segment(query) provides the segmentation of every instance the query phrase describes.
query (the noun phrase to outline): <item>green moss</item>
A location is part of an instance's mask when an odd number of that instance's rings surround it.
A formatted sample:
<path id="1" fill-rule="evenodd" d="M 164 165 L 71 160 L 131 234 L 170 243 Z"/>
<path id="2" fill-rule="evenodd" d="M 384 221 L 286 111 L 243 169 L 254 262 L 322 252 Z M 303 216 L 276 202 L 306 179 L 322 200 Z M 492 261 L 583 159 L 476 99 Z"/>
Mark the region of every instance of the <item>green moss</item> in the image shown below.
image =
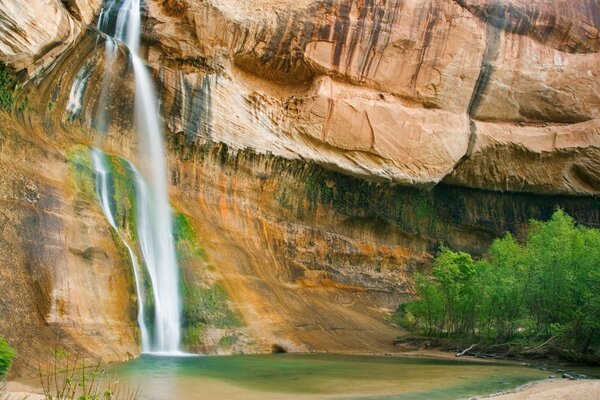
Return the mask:
<path id="1" fill-rule="evenodd" d="M 328 204 L 334 201 L 334 193 L 333 188 L 328 185 L 328 182 L 325 182 L 325 185 L 321 186 L 320 189 L 320 199 L 322 203 Z"/>
<path id="2" fill-rule="evenodd" d="M 14 103 L 14 94 L 17 84 L 17 80 L 15 75 L 13 71 L 8 67 L 4 64 L 0 63 L 0 108 L 9 112 L 12 108 Z"/>
<path id="3" fill-rule="evenodd" d="M 283 190 L 279 195 L 277 199 L 280 206 L 286 209 L 291 210 L 292 208 L 289 197 L 289 196 L 284 188 Z"/>
<path id="4" fill-rule="evenodd" d="M 413 197 L 413 207 L 416 218 L 421 221 L 430 219 L 435 216 L 435 206 L 432 201 L 431 197 L 427 196 L 426 194 L 422 192 Z"/>
<path id="5" fill-rule="evenodd" d="M 107 166 L 110 173 L 109 185 L 110 197 L 109 201 L 114 214 L 115 221 L 119 229 L 120 234 L 131 244 L 140 265 L 143 266 L 143 258 L 140 253 L 139 248 L 134 244 L 138 242 L 137 219 L 137 209 L 136 188 L 134 182 L 135 178 L 128 162 L 120 157 L 107 155 Z M 141 268 L 139 273 L 143 290 L 143 297 L 142 299 L 145 311 L 144 318 L 151 335 L 154 325 L 155 302 L 152 284 L 150 277 L 145 268 Z"/>
<path id="6" fill-rule="evenodd" d="M 204 344 L 202 338 L 207 325 L 198 324 L 200 325 L 196 325 L 187 327 L 183 330 L 182 341 L 185 345 L 189 345 L 190 346 L 194 345 L 196 346 Z"/>
<path id="7" fill-rule="evenodd" d="M 396 228 L 410 234 L 418 234 L 439 229 L 436 225 L 440 213 L 436 205 L 436 192 L 409 187 L 393 186 L 366 181 L 311 166 L 304 172 L 302 182 L 305 188 L 299 188 L 298 192 L 305 192 L 305 202 L 290 202 L 283 188 L 279 195 L 278 202 L 280 206 L 286 208 L 287 203 L 294 204 L 297 208 L 296 213 L 299 218 L 304 218 L 306 214 L 314 214 L 319 205 L 325 210 L 330 210 L 338 214 L 361 218 L 379 222 L 383 221 Z"/>
<path id="8" fill-rule="evenodd" d="M 115 222 L 130 243 L 134 243 L 136 236 L 136 196 L 133 178 L 126 162 L 118 157 L 106 155 L 107 166 L 111 174 L 109 180 L 110 206 L 114 214 Z M 67 161 L 70 178 L 73 182 L 79 196 L 88 201 L 97 201 L 95 170 L 88 146 L 76 145 L 67 150 Z"/>
<path id="9" fill-rule="evenodd" d="M 308 173 L 304 181 L 306 196 L 310 209 L 315 210 L 317 202 L 328 208 L 333 208 L 335 211 L 348 214 L 364 214 L 366 211 L 371 210 L 377 213 L 382 211 L 379 203 L 378 205 L 377 187 L 373 184 L 342 175 L 315 168 L 312 168 Z M 374 208 L 374 201 L 376 205 Z"/>
<path id="10" fill-rule="evenodd" d="M 183 281 L 183 296 L 184 300 L 183 313 L 183 327 L 185 332 L 184 336 L 191 340 L 184 343 L 190 345 L 197 344 L 197 337 L 189 332 L 196 332 L 201 331 L 207 327 L 212 327 L 221 329 L 232 328 L 237 328 L 244 325 L 243 320 L 239 314 L 231 310 L 228 303 L 228 296 L 222 285 L 218 282 L 207 288 L 202 288 Z"/>
<path id="11" fill-rule="evenodd" d="M 187 216 L 180 212 L 175 211 L 173 217 L 173 232 L 176 244 L 177 257 L 181 272 L 180 287 L 183 300 L 183 344 L 190 346 L 201 345 L 203 332 L 209 327 L 221 329 L 236 328 L 244 325 L 241 316 L 230 308 L 229 298 L 226 291 L 220 282 L 216 282 L 209 285 L 201 278 L 203 271 L 210 269 L 205 252 L 199 243 L 197 233 Z"/>
<path id="12" fill-rule="evenodd" d="M 306 199 L 307 199 L 309 210 L 315 211 L 319 199 L 320 189 L 322 185 L 322 181 L 319 176 L 309 174 L 305 182 Z"/>
<path id="13" fill-rule="evenodd" d="M 69 176 L 77 190 L 79 195 L 88 200 L 95 198 L 96 194 L 95 189 L 95 182 L 94 171 L 91 158 L 89 154 L 88 147 L 80 145 L 69 148 L 66 152 Z"/>
<path id="14" fill-rule="evenodd" d="M 176 245 L 176 250 L 178 261 L 182 263 L 197 261 L 206 261 L 206 254 L 198 242 L 197 233 L 187 217 L 183 213 L 176 211 L 173 216 L 173 233 Z"/>
<path id="15" fill-rule="evenodd" d="M 207 288 L 198 286 L 198 283 L 191 283 L 182 278 L 181 284 L 182 288 L 183 306 L 182 324 L 183 332 L 183 343 L 189 346 L 193 346 L 202 344 L 202 336 L 206 328 L 229 329 L 242 327 L 244 324 L 242 317 L 230 308 L 228 295 L 220 282 L 216 282 Z"/>
<path id="16" fill-rule="evenodd" d="M 28 101 L 27 97 L 23 97 L 25 98 L 22 98 L 16 108 L 17 112 L 21 114 L 23 114 L 29 107 Z"/>
<path id="17" fill-rule="evenodd" d="M 115 215 L 115 220 L 121 231 L 125 233 L 129 242 L 134 243 L 137 237 L 137 218 L 136 191 L 134 183 L 134 178 L 127 162 L 119 157 L 113 156 L 107 156 L 108 167 L 111 173 L 110 187 L 111 193 L 111 205 Z"/>
<path id="18" fill-rule="evenodd" d="M 224 349 L 228 349 L 230 348 L 237 343 L 238 340 L 236 336 L 230 335 L 226 335 L 221 338 L 218 343 L 218 346 Z"/>

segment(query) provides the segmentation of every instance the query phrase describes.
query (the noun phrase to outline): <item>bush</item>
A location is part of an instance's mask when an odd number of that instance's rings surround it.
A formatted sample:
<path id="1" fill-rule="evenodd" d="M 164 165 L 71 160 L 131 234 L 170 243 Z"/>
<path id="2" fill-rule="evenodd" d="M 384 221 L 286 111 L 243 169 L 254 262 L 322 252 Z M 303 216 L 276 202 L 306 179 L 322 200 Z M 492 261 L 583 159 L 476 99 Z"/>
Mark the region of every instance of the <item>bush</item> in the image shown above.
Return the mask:
<path id="1" fill-rule="evenodd" d="M 101 366 L 100 359 L 91 365 L 83 359 L 70 360 L 68 355 L 64 351 L 55 350 L 52 358 L 46 367 L 39 367 L 38 374 L 44 400 L 137 400 L 141 397 L 139 388 L 134 389 L 121 386 L 117 379 L 106 372 Z"/>
<path id="2" fill-rule="evenodd" d="M 517 338 L 532 342 L 545 342 L 549 340 L 564 350 L 597 355 L 600 350 L 600 234 L 598 230 L 577 226 L 571 217 L 558 209 L 548 222 L 532 221 L 525 243 L 521 244 L 510 234 L 493 242 L 486 257 L 475 262 L 467 253 L 456 253 L 444 247 L 436 258 L 431 276 L 416 275 L 415 284 L 418 299 L 400 308 L 405 323 L 428 335 L 478 338 L 504 342 Z"/>
<path id="3" fill-rule="evenodd" d="M 9 346 L 5 339 L 0 336 L 0 380 L 5 378 L 8 372 L 11 365 L 12 361 L 16 354 L 15 350 Z"/>
<path id="4" fill-rule="evenodd" d="M 430 279 L 423 275 L 416 275 L 416 286 L 420 299 L 408 305 L 407 309 L 415 318 L 415 322 L 428 334 L 442 335 L 443 334 L 454 335 L 472 334 L 476 327 L 478 300 L 481 296 L 481 276 L 483 272 L 483 265 L 475 263 L 471 256 L 466 253 L 457 253 L 443 247 L 435 261 Z"/>
<path id="5" fill-rule="evenodd" d="M 0 62 L 0 108 L 8 111 L 12 108 L 14 99 L 13 98 L 14 93 L 17 82 L 13 72 L 6 66 Z"/>

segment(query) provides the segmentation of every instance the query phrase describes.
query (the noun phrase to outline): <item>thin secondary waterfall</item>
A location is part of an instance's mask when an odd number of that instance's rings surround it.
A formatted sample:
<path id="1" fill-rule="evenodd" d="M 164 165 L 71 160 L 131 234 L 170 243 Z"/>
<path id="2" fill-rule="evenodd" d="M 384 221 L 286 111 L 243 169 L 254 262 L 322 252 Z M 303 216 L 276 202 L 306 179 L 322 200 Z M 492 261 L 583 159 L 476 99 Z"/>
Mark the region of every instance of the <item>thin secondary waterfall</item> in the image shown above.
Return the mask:
<path id="1" fill-rule="evenodd" d="M 150 75 L 138 53 L 140 40 L 141 17 L 139 0 L 109 0 L 101 13 L 98 25 L 100 30 L 126 45 L 129 49 L 135 77 L 135 101 L 137 128 L 143 147 L 140 159 L 145 161 L 144 169 L 148 185 L 133 167 L 136 187 L 137 225 L 138 240 L 153 287 L 155 306 L 153 337 L 147 351 L 155 353 L 178 353 L 181 335 L 180 320 L 180 300 L 177 263 L 172 228 L 172 217 L 167 195 L 166 168 L 158 106 Z M 107 52 L 114 52 L 115 47 L 107 46 Z M 113 60 L 113 54 L 107 54 L 107 60 Z"/>
<path id="2" fill-rule="evenodd" d="M 87 65 L 82 66 L 77 74 L 73 85 L 69 94 L 68 102 L 67 107 L 67 112 L 70 117 L 73 117 L 77 115 L 81 112 L 83 105 L 82 106 L 83 95 L 92 72 L 91 66 L 86 64 Z"/>
<path id="3" fill-rule="evenodd" d="M 98 112 L 93 123 L 96 129 L 104 135 L 107 131 L 107 119 L 106 110 L 108 103 L 107 97 L 109 88 L 110 80 L 112 76 L 113 63 L 117 49 L 117 44 L 114 38 L 111 37 L 105 41 L 105 61 L 104 71 L 102 79 L 101 90 L 99 101 Z"/>
<path id="4" fill-rule="evenodd" d="M 136 193 L 137 223 L 138 239 L 153 289 L 155 304 L 155 332 L 153 352 L 164 352 L 171 353 L 178 352 L 180 337 L 179 312 L 180 307 L 179 302 L 177 266 L 172 238 L 165 235 L 171 235 L 171 230 L 162 233 L 158 229 L 163 224 L 170 223 L 170 213 L 168 221 L 158 221 L 157 218 L 166 218 L 157 212 L 155 190 L 148 185 L 134 166 L 130 165 L 133 174 Z"/>
<path id="5" fill-rule="evenodd" d="M 95 173 L 96 192 L 98 197 L 99 202 L 106 217 L 110 224 L 114 229 L 124 245 L 127 249 L 131 260 L 138 300 L 138 307 L 137 320 L 140 330 L 142 346 L 142 352 L 149 352 L 150 337 L 144 317 L 144 294 L 140 274 L 140 267 L 136 256 L 131 246 L 126 239 L 120 232 L 115 221 L 115 218 L 110 203 L 110 187 L 109 182 L 110 172 L 105 154 L 100 150 L 92 147 L 91 152 Z"/>

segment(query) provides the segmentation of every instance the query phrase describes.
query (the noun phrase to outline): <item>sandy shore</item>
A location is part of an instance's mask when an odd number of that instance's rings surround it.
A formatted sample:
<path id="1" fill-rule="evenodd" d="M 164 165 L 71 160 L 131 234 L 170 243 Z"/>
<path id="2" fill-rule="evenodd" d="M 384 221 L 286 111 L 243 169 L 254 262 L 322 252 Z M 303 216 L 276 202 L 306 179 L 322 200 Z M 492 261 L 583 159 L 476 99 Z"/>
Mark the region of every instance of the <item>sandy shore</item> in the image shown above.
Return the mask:
<path id="1" fill-rule="evenodd" d="M 600 380 L 579 380 L 573 381 L 566 379 L 557 378 L 540 381 L 527 385 L 512 393 L 492 396 L 486 398 L 494 400 L 600 400 Z M 26 386 L 12 381 L 9 385 L 9 391 L 7 400 L 20 400 L 24 399 L 33 400 L 44 399 L 41 395 L 33 393 L 32 388 Z"/>
<path id="2" fill-rule="evenodd" d="M 534 382 L 518 389 L 513 392 L 499 395 L 486 396 L 482 397 L 496 400 L 600 400 L 600 379 L 572 380 L 560 378 L 555 378 Z M 414 351 L 408 351 L 398 354 L 402 356 L 431 357 L 449 359 L 456 359 L 453 353 L 436 350 L 416 350 Z M 481 359 L 474 357 L 466 356 L 460 358 L 464 360 L 498 362 L 495 360 L 489 360 Z"/>
<path id="3" fill-rule="evenodd" d="M 495 400 L 600 400 L 600 379 L 571 380 L 560 378 L 555 378 L 534 382 L 518 389 L 513 392 L 504 394 L 485 397 Z M 416 351 L 403 353 L 404 356 L 427 357 L 433 357 L 451 359 L 457 358 L 452 353 L 436 350 L 420 350 Z M 467 356 L 460 358 L 464 360 L 498 362 L 495 360 L 485 360 L 474 357 Z"/>
<path id="4" fill-rule="evenodd" d="M 14 381 L 9 381 L 6 387 L 7 390 L 6 397 L 1 400 L 43 400 L 44 398 L 41 394 L 37 393 L 36 389 L 32 387 L 22 383 Z"/>
<path id="5" fill-rule="evenodd" d="M 520 389 L 515 392 L 489 397 L 494 400 L 600 400 L 600 380 L 576 380 L 574 381 L 566 379 L 556 378 L 535 382 Z"/>

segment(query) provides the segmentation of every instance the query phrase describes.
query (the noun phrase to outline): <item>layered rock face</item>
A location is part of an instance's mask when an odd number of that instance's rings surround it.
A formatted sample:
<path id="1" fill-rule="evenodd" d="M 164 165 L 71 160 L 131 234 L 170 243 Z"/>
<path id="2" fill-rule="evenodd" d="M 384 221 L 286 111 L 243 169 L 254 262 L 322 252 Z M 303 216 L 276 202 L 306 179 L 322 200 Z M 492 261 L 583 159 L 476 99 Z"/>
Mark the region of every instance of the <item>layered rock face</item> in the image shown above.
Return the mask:
<path id="1" fill-rule="evenodd" d="M 139 353 L 135 325 L 132 321 L 135 315 L 135 299 L 132 294 L 134 284 L 122 250 L 106 228 L 106 221 L 95 203 L 83 198 L 73 183 L 78 172 L 67 166 L 65 150 L 36 135 L 35 130 L 25 128 L 1 113 L 0 118 L 0 163 L 3 173 L 0 179 L 0 286 L 0 308 L 1 316 L 0 333 L 18 348 L 20 356 L 12 372 L 19 374 L 29 374 L 33 372 L 25 367 L 48 361 L 53 350 L 62 349 L 75 353 L 90 355 L 109 361 L 125 360 Z"/>
<path id="2" fill-rule="evenodd" d="M 3 2 L 0 6 L 0 31 L 2 35 L 0 42 L 0 58 L 3 62 L 11 64 L 18 70 L 25 69 L 32 75 L 53 62 L 76 40 L 82 29 L 94 19 L 102 4 L 102 0 L 47 0 L 41 1 L 31 0 Z"/>
<path id="3" fill-rule="evenodd" d="M 598 4 L 585 1 L 538 2 L 506 1 L 420 1 L 260 2 L 251 6 L 237 1 L 190 2 L 174 1 L 148 1 L 147 35 L 150 43 L 149 58 L 154 67 L 163 71 L 165 85 L 185 97 L 204 82 L 218 76 L 226 87 L 209 89 L 213 107 L 190 127 L 181 121 L 198 116 L 177 115 L 171 127 L 201 138 L 210 130 L 212 140 L 226 142 L 235 147 L 254 148 L 291 158 L 301 157 L 369 179 L 430 186 L 441 181 L 478 188 L 544 193 L 597 194 L 597 160 L 599 104 L 598 55 Z M 26 67 L 31 72 L 55 59 L 100 7 L 97 1 L 6 6 L 2 9 L 3 59 L 19 69 Z M 558 145 L 536 146 L 538 140 L 548 143 L 561 136 Z M 507 168 L 488 168 L 498 162 Z M 261 119 L 258 127 L 252 119 Z"/>
<path id="4" fill-rule="evenodd" d="M 228 294 L 227 308 L 242 316 L 243 324 L 207 323 L 203 314 L 192 350 L 218 353 L 266 351 L 275 343 L 290 350 L 343 351 L 388 351 L 398 330 L 386 321 L 391 311 L 411 295 L 411 273 L 427 268 L 440 243 L 481 255 L 493 239 L 508 231 L 522 236 L 530 218 L 547 218 L 558 205 L 582 223 L 600 227 L 600 211 L 596 196 L 600 190 L 600 55 L 600 7 L 593 1 L 350 0 L 334 1 L 150 0 L 144 3 L 144 52 L 159 88 L 161 109 L 167 131 L 168 173 L 172 206 L 190 220 L 205 260 L 181 259 L 187 282 L 209 292 L 218 285 Z M 0 60 L 31 77 L 19 92 L 12 115 L 4 114 L 0 131 L 10 145 L 3 145 L 2 162 L 12 169 L 0 182 L 11 191 L 4 204 L 18 204 L 20 212 L 6 212 L 2 240 L 1 271 L 11 294 L 2 307 L 15 312 L 14 328 L 0 327 L 0 333 L 14 339 L 25 325 L 44 332 L 34 348 L 60 343 L 116 360 L 135 353 L 134 310 L 123 305 L 132 293 L 128 261 L 123 258 L 97 203 L 81 197 L 69 171 L 69 151 L 76 145 L 95 145 L 135 163 L 138 158 L 138 137 L 134 131 L 132 72 L 123 46 L 108 70 L 104 63 L 104 36 L 87 26 L 100 6 L 96 1 L 49 2 L 0 6 L 0 29 L 10 33 L 0 38 Z M 34 322 L 16 323 L 24 314 L 35 315 Z M 24 158 L 19 142 L 28 148 L 31 154 Z"/>
<path id="5" fill-rule="evenodd" d="M 598 4 L 585 1 L 536 2 L 506 1 L 400 1 L 278 2 L 278 11 L 275 15 L 272 2 L 264 1 L 249 7 L 237 2 L 214 1 L 198 4 L 181 1 L 149 2 L 148 34 L 156 44 L 149 48 L 150 61 L 158 68 L 163 68 L 163 79 L 176 93 L 193 74 L 228 75 L 228 93 L 212 89 L 212 123 L 206 120 L 198 130 L 187 128 L 191 137 L 211 127 L 212 139 L 226 141 L 233 146 L 254 147 L 249 143 L 267 143 L 264 150 L 289 157 L 289 149 L 296 155 L 368 179 L 429 186 L 442 181 L 476 188 L 542 193 L 597 194 L 598 144 L 598 125 L 600 97 L 599 74 Z M 243 119 L 259 119 L 266 129 L 256 132 L 256 126 L 244 127 L 245 134 L 232 138 L 227 122 L 236 119 L 236 125 L 248 125 Z M 254 109 L 245 113 L 238 98 L 240 94 Z M 253 76 L 240 76 L 239 69 Z"/>

